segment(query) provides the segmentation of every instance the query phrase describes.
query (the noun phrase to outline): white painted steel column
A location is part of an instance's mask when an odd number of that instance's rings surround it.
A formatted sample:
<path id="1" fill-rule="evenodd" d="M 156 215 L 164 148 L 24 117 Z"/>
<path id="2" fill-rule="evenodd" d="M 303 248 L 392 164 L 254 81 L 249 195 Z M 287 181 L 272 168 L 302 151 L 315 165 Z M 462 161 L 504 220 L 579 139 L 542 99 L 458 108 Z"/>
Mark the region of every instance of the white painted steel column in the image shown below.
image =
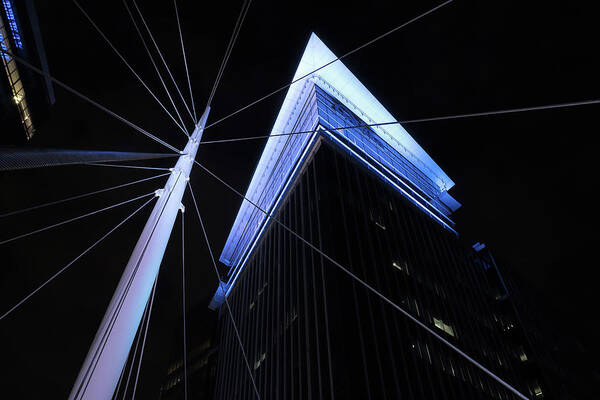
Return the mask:
<path id="1" fill-rule="evenodd" d="M 159 197 L 134 249 L 88 353 L 69 397 L 70 400 L 110 400 L 116 388 L 121 372 L 125 365 L 137 330 L 159 269 L 186 187 L 210 108 L 207 107 L 176 164 L 164 188 L 156 192 Z"/>

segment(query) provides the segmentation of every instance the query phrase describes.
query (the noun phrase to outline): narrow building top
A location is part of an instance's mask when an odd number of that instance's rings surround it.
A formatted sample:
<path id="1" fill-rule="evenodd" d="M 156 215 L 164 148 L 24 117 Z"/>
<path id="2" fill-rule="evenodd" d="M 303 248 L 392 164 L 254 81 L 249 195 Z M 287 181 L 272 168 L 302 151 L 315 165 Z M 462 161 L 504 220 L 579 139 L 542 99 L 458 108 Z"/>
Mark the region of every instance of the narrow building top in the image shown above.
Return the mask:
<path id="1" fill-rule="evenodd" d="M 245 195 L 247 200 L 243 201 L 220 258 L 221 262 L 230 267 L 228 278 L 228 291 L 232 288 L 235 280 L 266 227 L 272 219 L 267 216 L 275 213 L 281 200 L 310 151 L 318 136 L 322 134 L 332 140 L 381 173 L 382 178 L 401 191 L 415 203 L 446 227 L 452 229 L 453 223 L 447 217 L 461 205 L 446 192 L 455 184 L 388 111 L 316 35 L 312 32 L 292 81 Z M 390 124 L 356 129 L 334 130 L 342 126 L 370 125 L 382 123 Z M 294 132 L 305 132 L 297 135 L 280 135 Z"/>

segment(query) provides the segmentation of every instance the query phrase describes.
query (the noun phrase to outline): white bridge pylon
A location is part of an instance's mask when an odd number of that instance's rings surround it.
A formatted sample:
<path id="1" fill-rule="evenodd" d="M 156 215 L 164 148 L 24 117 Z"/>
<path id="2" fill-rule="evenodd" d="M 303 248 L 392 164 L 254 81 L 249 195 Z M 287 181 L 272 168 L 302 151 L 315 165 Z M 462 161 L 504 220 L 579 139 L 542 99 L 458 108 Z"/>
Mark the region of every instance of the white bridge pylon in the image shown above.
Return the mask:
<path id="1" fill-rule="evenodd" d="M 108 400 L 112 398 L 122 371 L 126 364 L 131 347 L 159 270 L 165 250 L 177 216 L 202 135 L 210 108 L 207 107 L 171 173 L 163 189 L 157 191 L 158 199 L 137 242 L 105 314 L 68 399 L 71 400 Z"/>

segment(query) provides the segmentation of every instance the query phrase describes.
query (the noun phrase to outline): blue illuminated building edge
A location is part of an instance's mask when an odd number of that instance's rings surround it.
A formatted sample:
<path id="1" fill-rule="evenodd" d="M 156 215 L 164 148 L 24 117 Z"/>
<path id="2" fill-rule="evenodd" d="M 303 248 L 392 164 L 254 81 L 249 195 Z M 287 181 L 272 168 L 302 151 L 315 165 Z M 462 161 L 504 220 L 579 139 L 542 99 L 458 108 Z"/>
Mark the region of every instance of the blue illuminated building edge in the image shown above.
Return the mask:
<path id="1" fill-rule="evenodd" d="M 5 13 L 7 19 L 7 23 L 11 31 L 14 43 L 16 48 L 23 49 L 23 43 L 21 37 L 20 31 L 17 23 L 17 19 L 11 0 L 2 0 L 2 2 Z"/>
<path id="2" fill-rule="evenodd" d="M 290 86 L 273 128 L 271 134 L 312 131 L 308 134 L 281 136 L 271 136 L 267 141 L 246 193 L 247 200 L 243 201 L 220 258 L 221 262 L 229 267 L 225 287 L 220 286 L 211 303 L 211 308 L 217 308 L 235 287 L 235 283 L 276 214 L 280 205 L 321 140 L 325 140 L 359 162 L 400 193 L 446 229 L 456 234 L 449 215 L 460 206 L 447 192 L 454 184 L 450 179 L 405 130 L 400 124 L 340 131 L 333 129 L 339 126 L 350 126 L 397 121 L 339 60 Z M 312 33 L 294 77 L 293 81 L 337 58 L 316 35 Z M 323 102 L 328 102 L 330 110 L 323 106 Z"/>

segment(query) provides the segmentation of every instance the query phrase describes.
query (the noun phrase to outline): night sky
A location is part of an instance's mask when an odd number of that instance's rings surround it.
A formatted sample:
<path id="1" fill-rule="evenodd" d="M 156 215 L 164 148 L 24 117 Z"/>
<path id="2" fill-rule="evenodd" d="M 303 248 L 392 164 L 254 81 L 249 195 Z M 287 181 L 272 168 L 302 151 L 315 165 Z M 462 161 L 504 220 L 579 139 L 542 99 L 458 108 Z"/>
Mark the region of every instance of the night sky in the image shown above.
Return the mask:
<path id="1" fill-rule="evenodd" d="M 595 208 L 597 114 L 599 105 L 405 125 L 408 131 L 457 184 L 450 192 L 464 206 L 454 215 L 458 230 L 466 242 L 485 241 L 503 267 L 514 271 L 529 286 L 548 330 L 573 346 L 573 360 L 586 368 L 599 353 L 593 339 L 600 328 L 597 315 Z M 597 99 L 600 95 L 597 14 L 584 2 L 456 1 L 343 60 L 348 67 L 398 120 Z M 149 211 L 149 206 L 0 324 L 0 354 L 3 390 L 11 390 L 13 398 L 66 398 Z M 339 56 L 436 5 L 440 2 L 293 2 L 293 6 L 256 0 L 251 6 L 212 105 L 209 124 L 289 82 L 312 30 Z M 175 146 L 182 147 L 186 139 L 69 0 L 36 2 L 51 72 L 57 78 Z M 137 208 L 137 202 L 0 247 L 0 313 L 4 312 Z M 165 152 L 164 148 L 60 88 L 50 117 L 40 125 L 32 146 L 58 148 Z M 68 166 L 0 174 L 0 213 L 152 176 L 161 172 L 85 166 Z M 169 362 L 181 347 L 181 339 L 174 334 L 181 323 L 181 226 L 178 220 L 161 269 L 137 398 L 155 398 Z M 242 2 L 200 2 L 180 0 L 180 10 L 196 107 L 200 114 L 204 108 Z M 81 0 L 81 4 L 132 65 L 164 102 L 168 101 L 121 2 Z M 0 240 L 153 191 L 164 183 L 164 178 L 0 221 Z M 219 255 L 241 199 L 196 167 L 191 179 L 215 252 Z M 204 145 L 197 158 L 240 191 L 245 190 L 265 142 L 259 141 Z M 190 198 L 186 194 L 186 261 L 189 303 L 207 302 L 217 283 Z M 138 1 L 184 94 L 188 92 L 172 2 Z M 285 95 L 284 91 L 205 131 L 205 140 L 268 134 Z M 172 159 L 142 163 L 162 167 L 171 167 Z"/>

